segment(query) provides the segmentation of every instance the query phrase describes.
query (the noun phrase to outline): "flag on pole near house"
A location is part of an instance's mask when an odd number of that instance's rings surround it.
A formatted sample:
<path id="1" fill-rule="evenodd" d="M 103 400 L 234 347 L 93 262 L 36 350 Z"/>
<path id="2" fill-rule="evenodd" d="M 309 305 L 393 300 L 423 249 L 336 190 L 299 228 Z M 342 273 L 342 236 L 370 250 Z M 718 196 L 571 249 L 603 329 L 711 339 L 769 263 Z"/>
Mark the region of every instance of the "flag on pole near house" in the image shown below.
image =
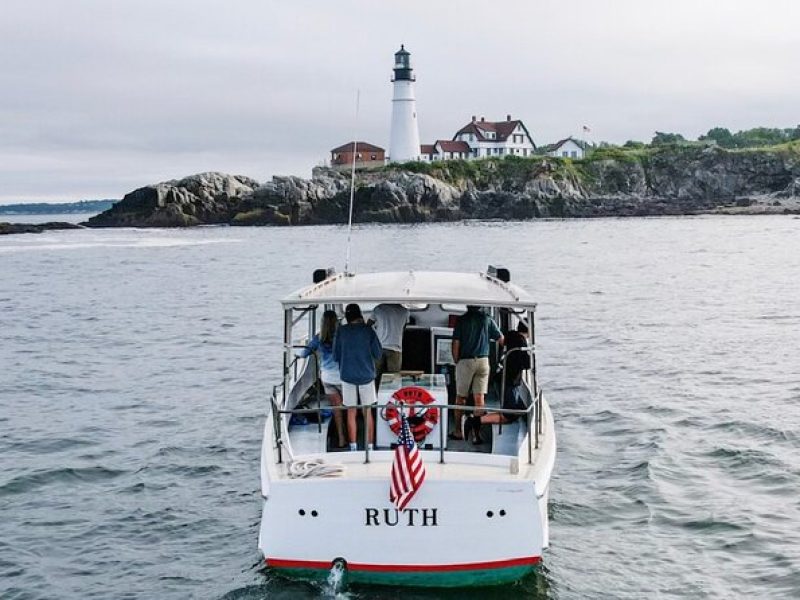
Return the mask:
<path id="1" fill-rule="evenodd" d="M 398 510 L 404 509 L 422 485 L 426 472 L 416 444 L 412 435 L 406 416 L 401 413 L 401 430 L 399 436 L 391 471 L 390 492 L 389 498 L 395 505 Z"/>

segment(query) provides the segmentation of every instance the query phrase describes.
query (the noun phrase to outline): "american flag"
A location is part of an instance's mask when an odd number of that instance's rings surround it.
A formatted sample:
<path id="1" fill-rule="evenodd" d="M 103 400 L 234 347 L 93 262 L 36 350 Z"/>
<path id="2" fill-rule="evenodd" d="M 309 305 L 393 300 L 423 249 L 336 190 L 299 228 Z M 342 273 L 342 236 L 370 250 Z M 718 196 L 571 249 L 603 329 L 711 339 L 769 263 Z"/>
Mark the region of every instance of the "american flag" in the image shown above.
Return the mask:
<path id="1" fill-rule="evenodd" d="M 391 471 L 390 494 L 390 499 L 395 505 L 398 510 L 403 510 L 421 486 L 424 480 L 426 472 L 408 423 L 406 416 L 401 414 L 401 429 Z"/>

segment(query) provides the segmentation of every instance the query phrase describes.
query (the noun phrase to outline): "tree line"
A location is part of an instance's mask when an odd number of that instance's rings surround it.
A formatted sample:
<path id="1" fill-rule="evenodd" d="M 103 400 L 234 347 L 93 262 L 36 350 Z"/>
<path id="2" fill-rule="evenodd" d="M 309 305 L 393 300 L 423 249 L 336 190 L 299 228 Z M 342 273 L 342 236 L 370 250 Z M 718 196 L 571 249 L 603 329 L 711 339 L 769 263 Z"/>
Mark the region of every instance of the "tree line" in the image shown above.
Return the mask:
<path id="1" fill-rule="evenodd" d="M 793 128 L 774 128 L 758 127 L 733 133 L 729 129 L 722 127 L 714 127 L 705 134 L 699 136 L 697 141 L 714 144 L 724 148 L 751 148 L 772 146 L 793 141 L 800 140 L 800 125 Z M 679 133 L 656 131 L 650 143 L 654 146 L 660 146 L 672 144 L 692 143 Z M 624 144 L 624 147 L 630 148 L 645 147 L 644 142 L 630 140 Z"/>

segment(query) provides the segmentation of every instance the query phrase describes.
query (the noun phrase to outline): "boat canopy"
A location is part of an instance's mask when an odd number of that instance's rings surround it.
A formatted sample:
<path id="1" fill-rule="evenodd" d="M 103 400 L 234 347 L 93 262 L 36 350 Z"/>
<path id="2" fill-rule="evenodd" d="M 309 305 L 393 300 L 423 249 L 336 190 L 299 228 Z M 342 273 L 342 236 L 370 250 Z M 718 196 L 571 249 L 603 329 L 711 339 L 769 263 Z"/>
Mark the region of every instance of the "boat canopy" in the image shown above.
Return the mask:
<path id="1" fill-rule="evenodd" d="M 374 303 L 429 304 L 463 304 L 505 307 L 535 311 L 536 304 L 528 293 L 520 287 L 484 273 L 441 272 L 429 271 L 404 271 L 356 274 L 336 274 L 310 286 L 300 289 L 281 301 L 285 309 L 321 304 Z"/>

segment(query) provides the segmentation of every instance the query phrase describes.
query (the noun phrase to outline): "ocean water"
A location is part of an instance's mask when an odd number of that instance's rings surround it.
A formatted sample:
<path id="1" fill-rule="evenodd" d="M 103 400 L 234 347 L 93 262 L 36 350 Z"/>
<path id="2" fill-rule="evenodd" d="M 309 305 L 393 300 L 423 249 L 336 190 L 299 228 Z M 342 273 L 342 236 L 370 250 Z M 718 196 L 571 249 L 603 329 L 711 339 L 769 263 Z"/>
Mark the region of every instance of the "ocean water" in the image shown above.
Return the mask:
<path id="1" fill-rule="evenodd" d="M 349 588 L 342 591 L 278 578 L 261 570 L 256 545 L 260 512 L 258 456 L 268 389 L 279 375 L 280 297 L 309 282 L 314 267 L 343 266 L 345 231 L 342 227 L 60 231 L 0 238 L 0 598 L 214 598 L 671 598 L 798 598 L 800 590 L 800 218 L 766 216 L 443 224 L 418 226 L 359 226 L 354 233 L 353 261 L 358 271 L 393 269 L 482 270 L 492 261 L 510 267 L 513 279 L 538 297 L 538 352 L 541 380 L 557 420 L 558 462 L 551 488 L 551 542 L 540 573 L 514 586 L 467 592 Z"/>

